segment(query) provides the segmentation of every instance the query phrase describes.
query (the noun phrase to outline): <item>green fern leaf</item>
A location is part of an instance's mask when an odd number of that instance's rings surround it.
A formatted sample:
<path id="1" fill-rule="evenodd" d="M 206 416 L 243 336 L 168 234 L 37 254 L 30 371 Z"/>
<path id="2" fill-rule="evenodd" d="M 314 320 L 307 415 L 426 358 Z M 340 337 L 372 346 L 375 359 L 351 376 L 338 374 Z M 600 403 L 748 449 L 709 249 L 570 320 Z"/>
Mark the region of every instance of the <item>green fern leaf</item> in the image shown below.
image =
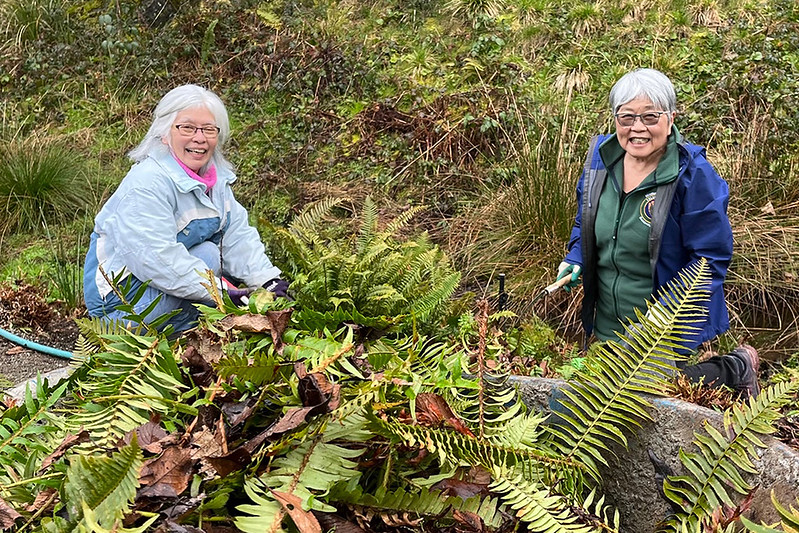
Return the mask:
<path id="1" fill-rule="evenodd" d="M 235 526 L 244 533 L 281 533 L 285 531 L 282 525 L 284 514 L 282 507 L 257 478 L 246 481 L 244 485 L 245 494 L 255 503 L 239 505 L 236 510 L 246 514 L 235 517 Z"/>
<path id="2" fill-rule="evenodd" d="M 574 458 L 589 466 L 591 474 L 595 479 L 599 478 L 597 463 L 606 464 L 605 456 L 611 452 L 610 443 L 627 444 L 625 432 L 635 432 L 643 420 L 648 420 L 650 403 L 641 397 L 640 393 L 659 395 L 669 388 L 668 382 L 675 367 L 666 361 L 681 359 L 675 350 L 679 348 L 685 335 L 693 332 L 692 325 L 699 316 L 706 312 L 703 303 L 707 298 L 709 282 L 709 267 L 704 259 L 683 271 L 661 294 L 659 303 L 648 306 L 656 320 L 637 311 L 638 323 L 626 326 L 626 343 L 610 341 L 599 349 L 596 357 L 587 362 L 591 372 L 579 372 L 575 384 L 561 389 L 566 399 L 560 402 L 562 409 L 555 409 L 561 419 L 554 422 L 549 428 L 553 435 L 553 445 L 568 458 Z"/>
<path id="3" fill-rule="evenodd" d="M 780 417 L 778 409 L 789 402 L 799 387 L 799 382 L 783 382 L 764 389 L 758 397 L 745 404 L 736 405 L 724 413 L 724 435 L 706 422 L 705 427 L 707 435 L 697 435 L 694 443 L 699 451 L 695 453 L 680 452 L 681 462 L 687 471 L 685 475 L 667 478 L 664 484 L 664 491 L 667 497 L 681 506 L 681 511 L 665 524 L 669 531 L 679 531 L 685 524 L 690 528 L 699 524 L 721 505 L 735 506 L 728 490 L 743 494 L 749 493 L 751 486 L 738 474 L 738 469 L 753 473 L 757 472 L 752 462 L 757 456 L 757 449 L 766 447 L 757 436 L 774 432 L 772 422 Z"/>
<path id="4" fill-rule="evenodd" d="M 76 429 L 83 427 L 89 431 L 95 444 L 101 446 L 114 441 L 147 421 L 154 411 L 165 417 L 171 417 L 178 413 L 196 414 L 195 410 L 178 397 L 180 391 L 187 388 L 184 383 L 174 355 L 166 339 L 139 336 L 129 332 L 108 338 L 107 351 L 93 355 L 93 364 L 86 379 L 77 382 L 82 398 L 81 407 L 69 421 L 70 428 Z"/>
<path id="5" fill-rule="evenodd" d="M 497 466 L 492 471 L 493 480 L 489 487 L 493 491 L 499 494 L 508 506 L 515 511 L 517 518 L 528 523 L 528 530 L 534 531 L 584 533 L 595 532 L 595 528 L 577 522 L 577 518 L 570 510 L 567 501 L 561 496 L 551 494 L 546 486 L 532 481 L 526 480 L 523 476 Z"/>
<path id="6" fill-rule="evenodd" d="M 109 457 L 102 456 L 88 457 L 78 455 L 71 457 L 64 488 L 65 501 L 71 522 L 76 524 L 84 519 L 83 510 L 84 505 L 92 510 L 93 517 L 102 527 L 109 528 L 118 520 L 123 519 L 135 497 L 139 485 L 138 478 L 144 458 L 134 436 L 132 443 Z"/>
<path id="7" fill-rule="evenodd" d="M 242 354 L 232 354 L 222 358 L 216 365 L 216 369 L 220 377 L 224 379 L 236 376 L 240 379 L 248 381 L 256 385 L 261 386 L 272 383 L 275 377 L 279 364 L 272 350 L 262 351 L 253 350 L 248 355 Z"/>
<path id="8" fill-rule="evenodd" d="M 548 453 L 545 448 L 508 448 L 490 441 L 470 437 L 440 428 L 428 428 L 383 420 L 370 413 L 367 417 L 374 432 L 406 446 L 423 448 L 436 455 L 444 470 L 453 468 L 461 464 L 480 465 L 491 470 L 498 465 L 514 465 L 530 479 L 553 479 L 556 471 L 563 475 L 581 471 L 585 466 L 570 459 L 565 461 Z"/>
<path id="9" fill-rule="evenodd" d="M 399 230 L 404 227 L 417 215 L 426 208 L 423 206 L 414 206 L 404 212 L 388 224 L 382 234 L 383 239 L 384 238 L 395 235 Z"/>
<path id="10" fill-rule="evenodd" d="M 300 233 L 315 232 L 324 218 L 330 214 L 334 208 L 342 204 L 346 200 L 343 198 L 327 198 L 309 205 L 305 208 L 301 214 L 294 218 L 289 228 L 293 231 Z"/>
<path id="11" fill-rule="evenodd" d="M 373 493 L 366 493 L 360 484 L 351 482 L 346 484 L 339 484 L 332 488 L 328 496 L 329 501 L 346 504 L 362 511 L 366 510 L 379 514 L 407 514 L 415 518 L 439 518 L 450 513 L 454 509 L 477 514 L 489 528 L 495 529 L 500 527 L 504 521 L 503 512 L 498 509 L 498 502 L 496 498 L 486 497 L 474 497 L 464 500 L 458 497 L 448 497 L 439 491 L 431 490 L 425 487 L 411 492 L 401 487 L 390 492 L 382 486 Z"/>
<path id="12" fill-rule="evenodd" d="M 359 463 L 352 461 L 363 453 L 363 449 L 350 449 L 330 442 L 343 439 L 368 440 L 372 435 L 362 429 L 365 425 L 364 416 L 355 416 L 339 422 L 328 420 L 323 432 L 312 440 L 306 440 L 288 449 L 286 454 L 275 459 L 269 471 L 245 484 L 245 491 L 255 504 L 243 504 L 236 509 L 250 516 L 238 516 L 235 521 L 238 528 L 246 532 L 282 531 L 283 511 L 272 495 L 271 490 L 293 494 L 301 499 L 303 508 L 334 513 L 335 508 L 325 504 L 319 495 L 326 494 L 337 483 L 357 482 L 362 474 L 357 469 Z"/>
<path id="13" fill-rule="evenodd" d="M 367 197 L 364 202 L 361 216 L 362 220 L 360 229 L 356 243 L 355 252 L 357 256 L 362 257 L 369 248 L 377 234 L 377 227 L 378 219 L 377 206 L 370 197 Z"/>
<path id="14" fill-rule="evenodd" d="M 428 320 L 432 313 L 452 295 L 460 282 L 460 274 L 456 272 L 447 276 L 434 287 L 430 287 L 428 294 L 422 297 L 415 299 L 410 309 L 410 314 L 416 317 L 420 320 Z"/>

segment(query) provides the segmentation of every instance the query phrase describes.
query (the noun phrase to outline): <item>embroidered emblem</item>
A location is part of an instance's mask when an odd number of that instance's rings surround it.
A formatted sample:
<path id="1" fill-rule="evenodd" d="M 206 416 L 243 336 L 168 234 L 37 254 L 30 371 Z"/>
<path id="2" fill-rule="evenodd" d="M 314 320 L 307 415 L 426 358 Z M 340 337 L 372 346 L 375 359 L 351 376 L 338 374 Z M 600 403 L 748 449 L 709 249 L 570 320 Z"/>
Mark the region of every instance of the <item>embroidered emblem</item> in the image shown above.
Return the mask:
<path id="1" fill-rule="evenodd" d="M 647 193 L 642 202 L 639 209 L 639 220 L 648 227 L 651 227 L 652 217 L 652 213 L 654 209 L 654 201 L 655 203 L 656 192 Z"/>

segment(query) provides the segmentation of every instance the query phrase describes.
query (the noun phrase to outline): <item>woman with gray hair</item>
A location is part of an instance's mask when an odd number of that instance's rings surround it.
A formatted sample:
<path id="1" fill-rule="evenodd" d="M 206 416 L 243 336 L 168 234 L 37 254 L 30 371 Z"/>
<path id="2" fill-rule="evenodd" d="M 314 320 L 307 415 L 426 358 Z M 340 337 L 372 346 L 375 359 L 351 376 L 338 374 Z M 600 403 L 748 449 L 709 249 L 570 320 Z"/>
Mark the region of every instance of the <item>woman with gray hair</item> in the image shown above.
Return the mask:
<path id="1" fill-rule="evenodd" d="M 727 212 L 729 193 L 727 184 L 707 161 L 704 148 L 685 142 L 674 124 L 676 113 L 676 95 L 672 82 L 662 73 L 653 69 L 639 69 L 628 73 L 618 80 L 610 91 L 610 106 L 616 125 L 615 135 L 598 136 L 593 139 L 577 188 L 578 208 L 565 259 L 559 267 L 558 279 L 569 277 L 567 289 L 579 285 L 581 276 L 584 287 L 582 321 L 587 337 L 594 335 L 601 341 L 618 338 L 624 331 L 623 322 L 636 319 L 635 309 L 644 309 L 650 296 L 657 293 L 684 268 L 705 258 L 710 268 L 711 282 L 707 316 L 683 340 L 687 349 L 692 350 L 730 328 L 723 288 L 723 284 L 732 255 L 733 239 Z M 719 386 L 725 385 L 748 397 L 759 393 L 757 377 L 759 361 L 756 349 L 742 344 L 727 356 L 715 356 L 705 362 L 683 368 L 683 372 L 693 381 Z"/>
<path id="2" fill-rule="evenodd" d="M 145 318 L 145 323 L 172 311 L 177 311 L 161 328 L 169 324 L 177 332 L 194 327 L 198 316 L 197 303 L 212 304 L 202 273 L 212 269 L 219 287 L 226 289 L 236 304 L 254 287 L 264 286 L 278 296 L 287 297 L 288 283 L 280 278 L 281 271 L 269 261 L 256 229 L 249 225 L 247 211 L 235 200 L 231 187 L 237 176 L 221 151 L 230 134 L 228 114 L 217 94 L 196 85 L 183 85 L 169 91 L 157 105 L 152 123 L 144 139 L 128 154 L 135 164 L 97 215 L 84 268 L 84 297 L 90 316 L 123 319 L 128 313 L 119 309 L 124 299 L 130 301 L 144 283 L 150 281 L 134 308 L 135 314 L 141 314 L 158 299 Z M 119 294 L 108 282 L 113 279 L 130 282 L 127 294 Z M 240 289 L 230 283 L 222 283 L 227 278 L 250 288 Z"/>

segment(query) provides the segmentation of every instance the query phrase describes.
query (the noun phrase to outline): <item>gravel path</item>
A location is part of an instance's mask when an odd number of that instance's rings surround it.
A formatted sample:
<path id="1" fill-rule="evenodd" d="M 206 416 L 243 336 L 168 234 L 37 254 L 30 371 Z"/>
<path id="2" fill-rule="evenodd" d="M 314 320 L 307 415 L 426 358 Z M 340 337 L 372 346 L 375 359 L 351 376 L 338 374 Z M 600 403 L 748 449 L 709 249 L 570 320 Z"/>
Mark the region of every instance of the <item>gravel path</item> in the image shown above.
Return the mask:
<path id="1" fill-rule="evenodd" d="M 6 389 L 16 384 L 35 377 L 40 373 L 44 373 L 70 365 L 70 360 L 24 348 L 0 336 L 0 389 Z M 54 347 L 67 351 L 71 351 L 77 336 L 77 331 L 68 331 L 46 335 L 40 335 L 41 338 L 34 338 L 22 331 L 18 331 L 5 327 L 6 330 L 27 340 Z"/>

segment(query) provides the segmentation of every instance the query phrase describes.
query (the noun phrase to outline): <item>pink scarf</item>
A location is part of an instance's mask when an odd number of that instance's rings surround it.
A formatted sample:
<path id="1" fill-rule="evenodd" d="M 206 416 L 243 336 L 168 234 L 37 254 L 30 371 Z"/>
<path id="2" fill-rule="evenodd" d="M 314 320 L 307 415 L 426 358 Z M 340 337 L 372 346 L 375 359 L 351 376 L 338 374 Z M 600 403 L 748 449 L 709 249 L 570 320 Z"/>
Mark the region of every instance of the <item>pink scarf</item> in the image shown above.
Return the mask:
<path id="1" fill-rule="evenodd" d="M 215 184 L 217 180 L 217 175 L 215 167 L 216 166 L 210 165 L 203 176 L 201 176 L 188 167 L 175 155 L 174 151 L 171 151 L 174 158 L 190 177 L 206 186 L 206 190 L 212 188 Z"/>

